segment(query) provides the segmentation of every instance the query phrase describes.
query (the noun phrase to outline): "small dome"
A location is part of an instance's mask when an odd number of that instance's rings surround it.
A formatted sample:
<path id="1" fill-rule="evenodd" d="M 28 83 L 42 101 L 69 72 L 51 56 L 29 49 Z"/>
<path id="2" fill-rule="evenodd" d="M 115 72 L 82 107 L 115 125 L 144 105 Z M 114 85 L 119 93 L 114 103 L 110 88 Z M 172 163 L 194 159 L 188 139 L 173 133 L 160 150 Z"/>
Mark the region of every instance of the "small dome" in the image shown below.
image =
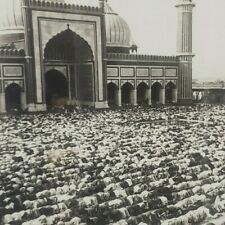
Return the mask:
<path id="1" fill-rule="evenodd" d="M 106 30 L 106 43 L 107 47 L 125 48 L 129 48 L 134 44 L 132 38 L 130 29 L 128 25 L 125 20 L 116 13 L 109 5 L 107 1 L 106 2 L 105 10 Z"/>

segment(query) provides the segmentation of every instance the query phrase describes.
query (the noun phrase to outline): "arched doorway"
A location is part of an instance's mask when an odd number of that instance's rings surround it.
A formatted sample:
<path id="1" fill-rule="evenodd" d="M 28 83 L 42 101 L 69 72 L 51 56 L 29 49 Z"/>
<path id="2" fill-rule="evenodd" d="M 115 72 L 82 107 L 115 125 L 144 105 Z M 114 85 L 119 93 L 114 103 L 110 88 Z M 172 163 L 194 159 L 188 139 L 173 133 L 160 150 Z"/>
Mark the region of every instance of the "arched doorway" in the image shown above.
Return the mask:
<path id="1" fill-rule="evenodd" d="M 157 104 L 162 103 L 161 100 L 161 92 L 163 87 L 162 86 L 159 82 L 156 82 L 152 85 L 151 90 L 152 103 L 153 105 Z"/>
<path id="2" fill-rule="evenodd" d="M 107 88 L 108 102 L 109 106 L 115 106 L 117 104 L 117 100 L 116 100 L 118 88 L 117 88 L 116 84 L 115 84 L 111 82 L 111 84 L 110 82 L 107 86 Z"/>
<path id="3" fill-rule="evenodd" d="M 165 90 L 165 100 L 167 104 L 175 103 L 177 100 L 176 101 L 177 97 L 176 94 L 177 96 L 176 85 L 174 83 L 170 82 L 166 85 Z"/>
<path id="4" fill-rule="evenodd" d="M 70 76 L 68 76 L 68 85 L 67 89 L 71 92 L 67 93 L 71 98 L 71 102 L 79 102 L 79 104 L 85 104 L 89 105 L 95 101 L 94 83 L 95 79 L 94 66 L 94 58 L 92 50 L 88 42 L 76 33 L 71 30 L 68 25 L 68 28 L 55 36 L 49 40 L 45 47 L 44 54 L 45 63 L 48 65 L 53 65 L 59 62 L 65 66 L 65 67 L 69 66 Z M 64 85 L 65 90 L 65 81 L 62 81 Z M 49 98 L 45 100 L 49 103 Z M 46 88 L 46 97 L 48 93 Z"/>
<path id="5" fill-rule="evenodd" d="M 15 110 L 21 110 L 21 92 L 22 92 L 21 88 L 18 84 L 12 83 L 14 84 L 10 84 L 5 90 L 5 94 L 6 110 L 7 112 L 11 112 Z"/>
<path id="6" fill-rule="evenodd" d="M 137 90 L 137 101 L 139 105 L 147 105 L 148 103 L 148 91 L 149 89 L 147 84 L 143 82 L 142 82 L 138 85 Z"/>
<path id="7" fill-rule="evenodd" d="M 67 103 L 69 94 L 68 93 L 68 83 L 66 78 L 62 73 L 54 69 L 49 71 L 45 74 L 46 94 L 46 103 L 48 107 L 62 107 L 66 105 Z"/>
<path id="8" fill-rule="evenodd" d="M 122 86 L 121 90 L 122 104 L 130 104 L 132 103 L 132 99 L 131 99 L 133 87 L 132 84 L 131 84 L 127 82 Z"/>

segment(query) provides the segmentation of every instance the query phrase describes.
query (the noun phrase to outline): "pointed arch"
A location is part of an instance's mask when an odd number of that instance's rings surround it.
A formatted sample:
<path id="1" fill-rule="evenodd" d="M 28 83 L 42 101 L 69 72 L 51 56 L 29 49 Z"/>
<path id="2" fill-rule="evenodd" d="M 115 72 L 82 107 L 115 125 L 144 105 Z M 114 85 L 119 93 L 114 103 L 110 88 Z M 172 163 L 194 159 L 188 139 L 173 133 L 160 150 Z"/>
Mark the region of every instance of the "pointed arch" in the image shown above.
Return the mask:
<path id="1" fill-rule="evenodd" d="M 62 107 L 67 104 L 69 94 L 68 91 L 68 82 L 66 78 L 63 73 L 62 73 L 57 70 L 52 69 L 47 72 L 46 72 L 45 76 L 46 92 L 45 90 L 46 96 L 46 102 L 48 107 Z"/>
<path id="2" fill-rule="evenodd" d="M 148 104 L 148 94 L 149 86 L 145 83 L 147 82 L 143 82 L 142 80 L 142 82 L 138 84 L 137 89 L 137 101 L 139 105 L 143 105 Z"/>
<path id="3" fill-rule="evenodd" d="M 161 100 L 160 97 L 161 99 L 161 91 L 163 88 L 162 84 L 160 82 L 156 81 L 157 82 L 154 82 L 151 88 L 151 95 L 152 101 L 151 101 L 153 105 L 155 104 L 159 104 Z"/>
<path id="4" fill-rule="evenodd" d="M 44 50 L 44 58 L 46 63 L 50 62 L 54 63 L 58 61 L 62 62 L 67 64 L 68 62 L 74 64 L 70 69 L 70 77 L 67 73 L 69 89 L 69 94 L 70 100 L 73 99 L 73 102 L 80 104 L 87 103 L 91 103 L 95 100 L 94 93 L 94 84 L 95 80 L 94 59 L 93 51 L 87 41 L 70 29 L 68 24 L 68 28 L 52 37 L 47 43 Z M 48 91 L 46 88 L 46 96 Z M 48 101 L 48 99 L 45 100 Z"/>
<path id="5" fill-rule="evenodd" d="M 125 84 L 129 83 L 128 84 L 132 86 L 133 90 L 134 88 L 134 81 L 132 80 L 121 80 L 121 89 Z"/>
<path id="6" fill-rule="evenodd" d="M 175 83 L 171 81 L 170 81 L 166 84 L 165 89 L 165 101 L 167 104 L 176 103 L 177 99 L 177 88 Z"/>
<path id="7" fill-rule="evenodd" d="M 108 102 L 109 106 L 115 106 L 117 103 L 117 98 L 118 86 L 113 82 L 111 82 L 107 84 L 107 92 Z"/>
<path id="8" fill-rule="evenodd" d="M 92 51 L 91 47 L 88 42 L 76 33 L 74 32 L 68 27 L 69 28 L 65 30 L 60 33 L 57 34 L 50 39 L 46 45 L 44 51 L 44 58 L 46 61 L 51 60 L 63 60 L 76 62 L 93 61 L 94 59 L 93 51 Z"/>
<path id="9" fill-rule="evenodd" d="M 122 104 L 131 104 L 132 100 L 132 91 L 134 88 L 134 86 L 128 81 L 124 83 L 121 88 L 122 100 Z"/>
<path id="10" fill-rule="evenodd" d="M 15 83 L 10 83 L 5 89 L 5 97 L 6 111 L 8 112 L 12 112 L 14 109 L 21 110 L 21 95 L 22 89 L 19 85 Z"/>

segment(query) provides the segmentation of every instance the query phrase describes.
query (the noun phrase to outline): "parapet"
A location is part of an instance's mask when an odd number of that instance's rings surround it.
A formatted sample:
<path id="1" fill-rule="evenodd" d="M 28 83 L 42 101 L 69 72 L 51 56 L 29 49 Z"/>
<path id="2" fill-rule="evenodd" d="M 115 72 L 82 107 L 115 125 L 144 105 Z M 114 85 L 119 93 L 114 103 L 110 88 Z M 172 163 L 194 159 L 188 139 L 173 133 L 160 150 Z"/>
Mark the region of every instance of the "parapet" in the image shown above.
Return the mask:
<path id="1" fill-rule="evenodd" d="M 25 53 L 24 49 L 20 49 L 12 48 L 9 46 L 5 47 L 4 45 L 4 47 L 0 47 L 0 57 L 2 58 L 7 57 L 5 58 L 10 57 L 25 57 Z"/>
<path id="2" fill-rule="evenodd" d="M 176 56 L 168 56 L 150 55 L 139 55 L 133 54 L 115 53 L 108 53 L 106 56 L 107 60 L 119 60 L 136 61 L 171 61 L 178 62 L 178 57 Z"/>
<path id="3" fill-rule="evenodd" d="M 102 14 L 101 8 L 97 7 L 83 5 L 79 5 L 64 3 L 62 3 L 51 1 L 52 2 L 40 0 L 31 0 L 30 2 L 30 6 L 32 7 L 36 7 L 48 10 L 63 11 L 69 12 L 67 11 L 74 12 L 79 12 L 77 11 L 84 12 L 93 14 Z"/>

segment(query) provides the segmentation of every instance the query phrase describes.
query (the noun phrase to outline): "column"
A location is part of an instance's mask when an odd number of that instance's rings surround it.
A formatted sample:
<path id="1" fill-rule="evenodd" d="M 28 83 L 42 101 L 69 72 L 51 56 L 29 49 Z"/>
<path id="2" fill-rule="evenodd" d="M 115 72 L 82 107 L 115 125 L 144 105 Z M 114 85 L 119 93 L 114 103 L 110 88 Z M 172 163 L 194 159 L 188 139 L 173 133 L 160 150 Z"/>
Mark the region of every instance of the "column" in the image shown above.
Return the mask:
<path id="1" fill-rule="evenodd" d="M 131 89 L 131 104 L 135 106 L 137 106 L 137 89 L 133 89 L 132 91 Z"/>
<path id="2" fill-rule="evenodd" d="M 22 92 L 21 93 L 21 106 L 23 110 L 25 110 L 27 106 L 26 96 L 26 92 L 24 91 Z"/>
<path id="3" fill-rule="evenodd" d="M 160 89 L 160 104 L 163 104 L 164 106 L 165 102 L 165 88 L 161 88 L 163 89 Z"/>
<path id="4" fill-rule="evenodd" d="M 147 91 L 148 105 L 152 105 L 151 96 L 151 91 L 152 91 L 150 87 Z"/>
<path id="5" fill-rule="evenodd" d="M 71 103 L 72 105 L 76 105 L 78 104 L 77 91 L 77 82 L 76 69 L 76 65 L 74 64 L 72 65 L 70 65 L 68 71 L 69 71 L 70 81 L 70 89 L 71 99 Z"/>
<path id="6" fill-rule="evenodd" d="M 32 18 L 30 6 L 30 2 L 27 0 L 23 0 L 23 16 L 25 31 L 25 51 L 26 57 L 25 55 L 26 62 L 25 66 L 27 94 L 27 100 L 29 111 L 36 111 L 36 105 L 35 107 L 36 97 L 35 76 L 35 68 L 33 55 L 33 51 L 34 47 L 32 41 L 33 41 L 32 24 L 31 18 Z"/>
<path id="7" fill-rule="evenodd" d="M 68 93 L 69 91 L 68 95 L 69 97 L 68 101 L 68 105 L 71 105 L 72 103 L 72 98 L 71 83 L 71 72 L 69 66 L 67 66 L 68 76 Z"/>
<path id="8" fill-rule="evenodd" d="M 5 93 L 0 93 L 0 113 L 5 113 L 6 111 L 6 106 L 5 97 Z"/>
<path id="9" fill-rule="evenodd" d="M 117 92 L 116 101 L 117 106 L 121 107 L 122 106 L 121 93 L 121 88 L 118 88 Z"/>
<path id="10" fill-rule="evenodd" d="M 173 103 L 177 103 L 178 95 L 177 97 L 178 93 L 177 88 L 176 88 L 174 89 L 173 90 L 173 94 L 172 92 L 173 96 L 172 94 L 173 102 Z"/>

